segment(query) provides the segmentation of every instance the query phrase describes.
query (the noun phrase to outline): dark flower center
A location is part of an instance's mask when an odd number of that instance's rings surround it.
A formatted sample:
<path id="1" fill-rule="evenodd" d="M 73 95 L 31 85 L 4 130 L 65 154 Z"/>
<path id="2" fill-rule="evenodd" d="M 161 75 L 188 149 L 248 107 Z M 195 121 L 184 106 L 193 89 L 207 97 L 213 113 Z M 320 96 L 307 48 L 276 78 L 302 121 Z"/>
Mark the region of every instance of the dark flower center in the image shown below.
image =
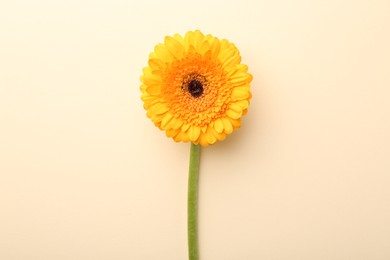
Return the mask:
<path id="1" fill-rule="evenodd" d="M 195 79 L 193 81 L 192 79 L 188 85 L 188 90 L 190 94 L 194 97 L 198 97 L 202 95 L 204 90 L 203 86 L 201 82 Z"/>

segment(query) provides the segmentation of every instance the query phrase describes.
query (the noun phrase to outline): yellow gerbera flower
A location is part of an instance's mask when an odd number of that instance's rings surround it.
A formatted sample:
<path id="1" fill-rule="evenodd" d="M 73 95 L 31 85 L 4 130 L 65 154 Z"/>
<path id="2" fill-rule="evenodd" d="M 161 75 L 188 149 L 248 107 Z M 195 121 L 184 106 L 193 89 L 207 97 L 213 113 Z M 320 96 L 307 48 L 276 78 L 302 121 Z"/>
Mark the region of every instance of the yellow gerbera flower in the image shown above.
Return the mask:
<path id="1" fill-rule="evenodd" d="M 246 114 L 251 96 L 249 84 L 253 77 L 247 72 L 248 67 L 241 63 L 241 56 L 235 45 L 225 40 L 221 40 L 211 35 L 203 35 L 199 30 L 187 32 L 184 38 L 176 33 L 173 37 L 166 36 L 163 44 L 158 44 L 150 55 L 148 62 L 149 66 L 145 67 L 141 79 L 142 84 L 140 88 L 142 93 L 141 99 L 143 100 L 147 115 L 160 130 L 165 130 L 167 136 L 172 138 L 177 142 L 191 142 L 205 146 L 212 144 L 219 140 L 224 140 L 226 136 L 241 126 L 241 116 Z"/>

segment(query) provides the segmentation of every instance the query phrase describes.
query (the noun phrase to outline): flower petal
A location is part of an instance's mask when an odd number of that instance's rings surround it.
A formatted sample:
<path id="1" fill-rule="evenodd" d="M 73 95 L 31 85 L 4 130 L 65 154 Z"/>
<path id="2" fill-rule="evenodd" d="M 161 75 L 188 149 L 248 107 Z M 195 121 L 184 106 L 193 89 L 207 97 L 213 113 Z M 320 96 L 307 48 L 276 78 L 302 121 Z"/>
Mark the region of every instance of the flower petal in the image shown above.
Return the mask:
<path id="1" fill-rule="evenodd" d="M 201 132 L 199 127 L 194 125 L 189 128 L 189 136 L 190 140 L 194 142 L 199 138 L 200 132 Z"/>
<path id="2" fill-rule="evenodd" d="M 173 115 L 171 113 L 167 113 L 163 119 L 161 123 L 161 127 L 165 129 L 167 129 L 167 124 L 173 119 Z"/>
<path id="3" fill-rule="evenodd" d="M 217 135 L 219 133 L 216 133 L 214 128 L 212 126 L 208 126 L 205 136 L 206 138 L 208 143 L 213 144 L 217 141 L 217 139 L 213 133 L 214 131 Z"/>
<path id="4" fill-rule="evenodd" d="M 149 108 L 154 114 L 158 114 L 157 115 L 166 113 L 169 109 L 167 105 L 163 103 L 158 103 L 154 104 L 155 105 L 149 107 Z"/>
<path id="5" fill-rule="evenodd" d="M 235 109 L 238 108 L 234 105 L 232 109 L 232 106 L 230 106 L 230 107 L 226 112 L 226 113 L 229 117 L 233 119 L 237 119 L 241 117 L 242 115 L 242 109 Z"/>
<path id="6" fill-rule="evenodd" d="M 197 29 L 194 33 L 194 44 L 193 44 L 195 48 L 199 51 L 200 51 L 202 43 L 203 43 L 204 36 L 203 33 L 198 30 Z"/>
<path id="7" fill-rule="evenodd" d="M 231 134 L 233 131 L 233 127 L 231 122 L 230 119 L 229 119 L 225 117 L 226 118 L 222 118 L 222 120 L 224 127 L 224 133 L 229 134 Z"/>
<path id="8" fill-rule="evenodd" d="M 173 38 L 177 41 L 184 47 L 185 51 L 189 48 L 188 47 L 185 42 L 183 37 L 181 35 L 177 34 L 173 35 Z"/>
<path id="9" fill-rule="evenodd" d="M 190 128 L 191 124 L 187 123 L 188 124 L 183 124 L 182 127 L 182 131 L 185 132 Z"/>
<path id="10" fill-rule="evenodd" d="M 185 50 L 183 45 L 179 43 L 176 39 L 172 38 L 173 37 L 166 36 L 164 41 L 165 45 L 168 50 L 175 58 L 180 59 L 183 57 L 184 53 Z"/>
<path id="11" fill-rule="evenodd" d="M 184 40 L 186 44 L 189 48 L 189 46 L 194 46 L 194 32 L 190 31 L 186 33 L 184 37 Z"/>
<path id="12" fill-rule="evenodd" d="M 177 129 L 181 128 L 181 127 L 183 123 L 183 121 L 181 119 L 174 117 L 164 126 L 167 129 L 173 128 L 171 129 Z"/>
<path id="13" fill-rule="evenodd" d="M 243 87 L 237 87 L 233 88 L 231 96 L 233 101 L 248 99 L 250 96 L 250 89 L 248 84 L 247 86 Z"/>
<path id="14" fill-rule="evenodd" d="M 205 38 L 209 43 L 210 44 L 211 56 L 212 59 L 216 59 L 218 56 L 220 52 L 221 44 L 220 46 L 220 41 L 216 38 L 210 35 L 207 35 Z"/>
<path id="15" fill-rule="evenodd" d="M 201 43 L 200 42 L 198 49 L 199 53 L 202 55 L 203 55 L 210 50 L 210 47 L 209 42 L 205 41 Z"/>
<path id="16" fill-rule="evenodd" d="M 188 133 L 185 133 L 181 131 L 180 130 L 174 138 L 175 141 L 178 142 L 188 142 L 190 141 L 188 135 Z"/>
<path id="17" fill-rule="evenodd" d="M 219 61 L 223 64 L 230 58 L 236 55 L 240 56 L 239 55 L 237 48 L 232 44 L 228 42 L 229 41 L 223 39 L 223 40 L 220 41 L 221 44 L 221 48 L 220 52 L 218 56 Z"/>
<path id="18" fill-rule="evenodd" d="M 166 131 L 166 135 L 167 137 L 171 137 L 171 138 L 176 136 L 180 131 L 179 129 L 169 129 L 167 130 Z"/>
<path id="19" fill-rule="evenodd" d="M 166 48 L 163 44 L 160 44 L 156 45 L 154 50 L 158 58 L 167 62 L 172 62 L 174 58 L 174 57 Z"/>
<path id="20" fill-rule="evenodd" d="M 235 104 L 232 106 L 241 107 L 242 110 L 246 109 L 247 107 L 248 109 L 249 104 L 249 100 L 239 100 L 241 101 L 237 101 L 231 104 Z"/>
<path id="21" fill-rule="evenodd" d="M 232 56 L 225 61 L 222 66 L 225 69 L 230 67 L 235 66 L 241 62 L 241 56 L 239 55 L 234 55 Z"/>
<path id="22" fill-rule="evenodd" d="M 248 73 L 236 73 L 232 75 L 230 79 L 230 82 L 234 84 L 247 83 L 251 82 L 252 80 L 252 75 Z"/>
<path id="23" fill-rule="evenodd" d="M 214 128 L 218 133 L 222 133 L 224 128 L 224 126 L 222 120 L 219 118 L 215 120 L 214 123 Z"/>
<path id="24" fill-rule="evenodd" d="M 161 85 L 155 84 L 151 85 L 148 85 L 146 89 L 149 94 L 152 95 L 157 96 L 155 95 L 160 95 L 161 91 Z"/>
<path id="25" fill-rule="evenodd" d="M 221 141 L 225 139 L 226 138 L 226 134 L 224 133 L 218 133 L 213 127 L 210 131 L 211 133 L 217 140 Z"/>
<path id="26" fill-rule="evenodd" d="M 237 119 L 230 119 L 230 121 L 234 129 L 239 129 L 241 126 L 241 118 Z"/>
<path id="27" fill-rule="evenodd" d="M 155 70 L 158 70 L 164 67 L 165 67 L 165 63 L 160 59 L 156 58 L 152 58 L 148 60 L 148 63 L 151 68 Z"/>

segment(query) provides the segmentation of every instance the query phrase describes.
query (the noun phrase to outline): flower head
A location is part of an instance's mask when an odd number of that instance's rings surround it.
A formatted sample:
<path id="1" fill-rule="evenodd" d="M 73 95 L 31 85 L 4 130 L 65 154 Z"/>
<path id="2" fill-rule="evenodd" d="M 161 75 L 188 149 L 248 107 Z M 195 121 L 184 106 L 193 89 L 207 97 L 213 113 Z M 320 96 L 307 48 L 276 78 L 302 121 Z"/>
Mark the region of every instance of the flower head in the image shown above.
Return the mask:
<path id="1" fill-rule="evenodd" d="M 224 140 L 226 136 L 241 126 L 241 116 L 246 114 L 251 96 L 249 84 L 253 77 L 247 72 L 248 67 L 241 63 L 241 56 L 235 45 L 225 40 L 221 40 L 211 35 L 203 35 L 199 30 L 187 32 L 184 38 L 177 34 L 165 37 L 164 43 L 157 45 L 149 57 L 148 66 L 144 68 L 141 78 L 141 84 L 142 99 L 148 116 L 158 128 L 166 131 L 166 135 L 178 142 L 191 142 L 205 146 L 212 144 L 219 140 Z"/>

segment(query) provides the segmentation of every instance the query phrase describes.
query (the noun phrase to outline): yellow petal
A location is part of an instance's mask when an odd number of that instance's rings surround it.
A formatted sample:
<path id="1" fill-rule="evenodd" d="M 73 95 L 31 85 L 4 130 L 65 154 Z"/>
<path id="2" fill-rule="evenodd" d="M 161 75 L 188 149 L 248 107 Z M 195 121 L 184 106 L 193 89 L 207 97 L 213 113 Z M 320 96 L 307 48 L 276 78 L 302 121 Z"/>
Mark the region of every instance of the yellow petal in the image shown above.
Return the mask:
<path id="1" fill-rule="evenodd" d="M 190 128 L 191 124 L 183 124 L 182 127 L 182 131 L 185 132 Z"/>
<path id="2" fill-rule="evenodd" d="M 167 113 L 163 119 L 161 123 L 161 127 L 165 129 L 167 129 L 166 127 L 168 123 L 172 120 L 173 116 L 171 113 Z"/>
<path id="3" fill-rule="evenodd" d="M 149 117 L 153 120 L 152 121 L 160 125 L 157 126 L 159 127 L 161 126 L 161 122 L 163 119 L 165 115 L 166 114 L 159 114 L 161 115 L 154 114 Z"/>
<path id="4" fill-rule="evenodd" d="M 200 132 L 200 128 L 198 126 L 194 126 L 194 125 L 190 127 L 188 131 L 189 131 L 189 136 L 190 140 L 194 142 L 199 138 Z"/>
<path id="5" fill-rule="evenodd" d="M 164 103 L 159 100 L 161 100 L 160 98 L 156 96 L 151 96 L 155 98 L 152 100 L 149 99 L 148 102 L 145 103 L 147 103 L 149 107 L 153 106 L 158 103 Z"/>
<path id="6" fill-rule="evenodd" d="M 194 46 L 192 45 L 190 45 L 188 49 L 188 53 L 196 53 L 196 50 Z"/>
<path id="7" fill-rule="evenodd" d="M 222 141 L 226 139 L 226 134 L 222 133 L 223 134 L 221 134 L 216 138 L 220 141 Z"/>
<path id="8" fill-rule="evenodd" d="M 237 49 L 234 45 L 225 40 L 221 40 L 221 48 L 218 58 L 223 65 L 229 58 L 230 58 L 236 55 L 239 55 L 239 53 Z"/>
<path id="9" fill-rule="evenodd" d="M 234 84 L 237 84 L 248 83 L 252 81 L 252 75 L 248 73 L 236 73 L 230 77 L 230 82 Z"/>
<path id="10" fill-rule="evenodd" d="M 157 44 L 154 50 L 158 58 L 167 62 L 172 62 L 174 58 L 174 56 L 168 51 L 164 45 L 165 44 Z"/>
<path id="11" fill-rule="evenodd" d="M 181 132 L 178 133 L 178 134 L 173 137 L 173 140 L 176 142 L 181 142 L 182 141 L 181 136 Z"/>
<path id="12" fill-rule="evenodd" d="M 182 141 L 185 142 L 189 142 L 190 140 L 188 131 L 186 132 L 180 132 L 182 133 L 181 138 L 182 136 Z"/>
<path id="13" fill-rule="evenodd" d="M 173 119 L 174 123 L 173 122 L 172 127 L 173 129 L 177 129 L 181 128 L 182 124 L 183 126 L 183 121 L 181 119 L 177 118 L 176 117 L 174 121 Z"/>
<path id="14" fill-rule="evenodd" d="M 164 44 L 165 42 L 166 47 L 170 53 L 178 59 L 180 59 L 183 57 L 184 53 L 185 50 L 183 45 L 182 45 L 175 39 L 171 37 L 167 36 L 165 38 Z"/>
<path id="15" fill-rule="evenodd" d="M 206 51 L 203 55 L 204 58 L 210 60 L 212 60 L 212 49 L 211 51 L 210 49 Z"/>
<path id="16" fill-rule="evenodd" d="M 150 74 L 149 72 L 145 72 L 147 73 L 142 76 L 141 81 L 144 83 L 146 91 L 150 94 L 153 95 L 159 95 L 161 91 L 161 77 L 157 75 Z"/>
<path id="17" fill-rule="evenodd" d="M 218 133 L 213 127 L 210 131 L 211 133 L 217 140 L 221 141 L 225 139 L 226 138 L 226 134 L 224 133 Z"/>
<path id="18" fill-rule="evenodd" d="M 171 129 L 177 129 L 181 128 L 181 126 L 183 122 L 181 119 L 174 117 L 163 127 L 167 129 L 173 128 Z"/>
<path id="19" fill-rule="evenodd" d="M 214 122 L 214 128 L 218 133 L 222 133 L 224 128 L 224 126 L 222 120 L 218 118 L 218 120 L 217 118 Z"/>
<path id="20" fill-rule="evenodd" d="M 242 115 L 242 110 L 238 111 L 232 109 L 228 109 L 226 112 L 226 115 L 233 119 L 239 119 Z"/>
<path id="21" fill-rule="evenodd" d="M 201 133 L 199 137 L 199 143 L 203 146 L 208 146 L 209 144 L 209 142 L 208 142 L 206 137 L 204 133 Z"/>
<path id="22" fill-rule="evenodd" d="M 149 110 L 153 112 L 154 114 L 158 114 L 157 115 L 166 113 L 169 109 L 167 105 L 164 103 L 156 103 L 156 104 L 150 107 L 149 106 Z"/>
<path id="23" fill-rule="evenodd" d="M 148 62 L 149 66 L 153 69 L 160 69 L 165 67 L 165 63 L 161 60 L 157 58 L 152 58 L 148 60 Z"/>
<path id="24" fill-rule="evenodd" d="M 225 117 L 226 118 L 222 118 L 222 120 L 224 127 L 224 132 L 227 134 L 231 134 L 233 131 L 233 127 L 231 122 L 230 119 L 229 119 Z"/>
<path id="25" fill-rule="evenodd" d="M 213 127 L 209 126 L 207 129 L 207 130 L 205 135 L 208 143 L 213 144 L 217 141 L 217 139 L 213 133 L 215 131 Z"/>
<path id="26" fill-rule="evenodd" d="M 233 88 L 232 92 L 231 97 L 233 101 L 242 100 L 250 98 L 250 93 L 249 88 L 250 90 L 249 86 L 245 86 L 247 87 L 237 87 Z"/>
<path id="27" fill-rule="evenodd" d="M 174 136 L 174 140 L 177 142 L 186 142 L 185 139 L 185 134 L 182 132 L 180 130 L 176 136 Z M 187 143 L 189 141 L 188 139 Z"/>
<path id="28" fill-rule="evenodd" d="M 155 101 L 157 98 L 158 97 L 150 95 L 147 93 L 145 93 L 141 95 L 141 100 L 144 101 L 145 104 L 147 105 L 151 102 Z"/>
<path id="29" fill-rule="evenodd" d="M 208 42 L 207 41 L 203 41 L 205 42 L 200 43 L 198 49 L 198 50 L 201 55 L 205 54 L 206 52 L 210 50 L 210 46 Z"/>
<path id="30" fill-rule="evenodd" d="M 220 44 L 221 52 L 222 52 L 230 48 L 230 44 L 226 39 L 222 39 L 221 41 L 220 39 Z"/>
<path id="31" fill-rule="evenodd" d="M 147 117 L 150 118 L 152 117 L 153 113 L 149 110 L 147 110 L 146 113 Z"/>
<path id="32" fill-rule="evenodd" d="M 175 129 L 170 129 L 166 130 L 166 135 L 167 137 L 171 137 L 171 138 L 176 136 L 180 131 L 181 130 Z"/>
<path id="33" fill-rule="evenodd" d="M 241 125 L 241 118 L 237 119 L 230 119 L 230 121 L 234 129 L 239 129 Z"/>
<path id="34" fill-rule="evenodd" d="M 234 106 L 237 110 L 239 106 L 242 110 L 243 110 L 247 108 L 248 108 L 249 104 L 249 100 L 239 100 L 241 101 L 237 101 L 231 104 L 231 105 L 234 104 L 233 106 Z"/>
<path id="35" fill-rule="evenodd" d="M 181 136 L 183 142 L 189 142 L 190 140 L 189 136 L 188 131 L 186 132 L 180 132 L 182 133 Z"/>
<path id="36" fill-rule="evenodd" d="M 150 67 L 144 67 L 142 70 L 142 71 L 144 75 L 151 74 L 151 70 L 152 71 Z"/>
<path id="37" fill-rule="evenodd" d="M 173 116 L 170 120 L 165 123 L 163 127 L 165 128 L 163 129 L 174 129 L 173 126 L 174 125 L 176 124 L 176 118 L 174 117 Z"/>
<path id="38" fill-rule="evenodd" d="M 157 75 L 152 75 L 154 74 L 146 73 L 148 74 L 144 74 L 142 78 L 142 82 L 146 85 L 148 86 L 149 85 L 160 85 L 161 83 L 161 77 Z"/>
<path id="39" fill-rule="evenodd" d="M 151 95 L 156 96 L 160 94 L 161 92 L 161 85 L 157 84 L 152 84 L 154 85 L 148 85 L 146 88 L 147 92 Z"/>
<path id="40" fill-rule="evenodd" d="M 241 56 L 239 55 L 235 55 L 229 58 L 223 63 L 222 67 L 225 69 L 230 67 L 235 66 L 241 62 Z"/>
<path id="41" fill-rule="evenodd" d="M 183 37 L 181 35 L 177 34 L 173 35 L 173 38 L 181 44 L 184 48 L 186 51 L 188 48 L 188 47 L 185 42 Z"/>
<path id="42" fill-rule="evenodd" d="M 204 37 L 203 33 L 198 30 L 194 31 L 194 44 L 193 44 L 196 48 L 199 52 L 201 47 L 201 46 L 203 42 Z"/>
<path id="43" fill-rule="evenodd" d="M 233 74 L 242 73 L 247 73 L 248 69 L 248 66 L 244 64 L 238 64 L 235 69 L 234 71 L 233 69 Z"/>
<path id="44" fill-rule="evenodd" d="M 236 113 L 235 111 L 231 110 L 227 110 L 226 113 L 226 115 L 233 119 L 237 119 L 241 117 L 242 114 Z"/>
<path id="45" fill-rule="evenodd" d="M 192 45 L 193 47 L 194 43 L 194 33 L 191 31 L 190 31 L 186 33 L 184 39 L 185 42 L 188 47 Z"/>
<path id="46" fill-rule="evenodd" d="M 205 37 L 205 41 L 206 40 L 209 42 L 211 51 L 211 58 L 216 59 L 218 56 L 220 52 L 221 44 L 220 46 L 220 41 L 216 38 L 210 35 L 208 35 Z"/>

